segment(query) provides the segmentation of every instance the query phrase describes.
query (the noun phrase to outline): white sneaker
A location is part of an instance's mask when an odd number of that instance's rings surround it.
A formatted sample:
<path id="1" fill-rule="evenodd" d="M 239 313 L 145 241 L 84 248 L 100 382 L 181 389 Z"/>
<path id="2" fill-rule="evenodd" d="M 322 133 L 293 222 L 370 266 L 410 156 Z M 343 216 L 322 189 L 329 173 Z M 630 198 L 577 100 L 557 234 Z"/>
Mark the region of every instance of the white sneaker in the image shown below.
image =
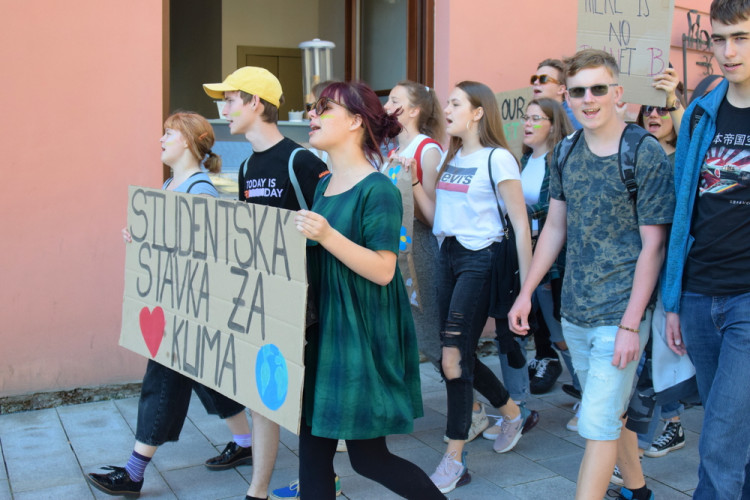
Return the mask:
<path id="1" fill-rule="evenodd" d="M 454 451 L 449 454 L 445 454 L 442 459 L 435 472 L 430 477 L 431 481 L 435 484 L 442 493 L 447 493 L 454 490 L 456 487 L 465 485 L 471 481 L 471 477 L 466 466 L 465 460 L 466 452 L 462 454 L 461 462 L 455 461 L 458 452 Z"/>
<path id="2" fill-rule="evenodd" d="M 570 419 L 566 425 L 566 428 L 571 431 L 576 432 L 578 431 L 578 421 L 580 414 L 580 402 L 576 402 L 574 406 L 573 405 L 573 410 L 576 412 L 574 417 Z"/>
<path id="3" fill-rule="evenodd" d="M 498 453 L 504 453 L 513 449 L 522 435 L 524 419 L 521 414 L 517 419 L 513 420 L 504 416 L 500 422 L 500 432 L 497 437 L 493 446 L 494 451 Z"/>
<path id="4" fill-rule="evenodd" d="M 489 427 L 490 423 L 485 411 L 484 405 L 479 402 L 480 408 L 479 412 L 472 411 L 472 420 L 468 435 L 466 442 L 470 442 L 480 435 L 483 431 Z M 444 434 L 444 442 L 448 444 L 449 438 Z"/>

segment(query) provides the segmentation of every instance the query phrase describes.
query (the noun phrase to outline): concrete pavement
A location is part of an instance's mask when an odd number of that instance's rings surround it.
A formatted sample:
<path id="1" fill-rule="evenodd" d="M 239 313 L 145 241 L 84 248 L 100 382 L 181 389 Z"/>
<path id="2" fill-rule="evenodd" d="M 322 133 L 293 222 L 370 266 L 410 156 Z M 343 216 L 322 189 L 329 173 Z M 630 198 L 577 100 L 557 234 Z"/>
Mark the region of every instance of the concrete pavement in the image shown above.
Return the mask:
<path id="1" fill-rule="evenodd" d="M 0 416 L 0 450 L 5 465 L 0 470 L 0 500 L 112 498 L 87 485 L 84 474 L 109 464 L 123 466 L 132 450 L 137 411 L 137 397 L 4 415 Z M 530 399 L 527 406 L 540 412 L 540 423 L 522 438 L 513 451 L 505 454 L 494 454 L 491 441 L 480 438 L 466 445 L 468 465 L 473 477 L 472 483 L 449 494 L 450 499 L 573 499 L 578 468 L 583 453 L 584 439 L 564 427 L 571 417 L 574 400 L 561 391 L 560 385 L 571 380 L 565 371 L 551 393 Z M 203 465 L 204 460 L 221 452 L 231 436 L 222 420 L 206 414 L 198 399 L 194 396 L 180 441 L 162 446 L 147 469 L 141 499 L 243 499 L 252 473 L 251 465 L 227 471 L 209 472 Z M 415 421 L 414 433 L 388 437 L 389 448 L 395 453 L 414 462 L 431 475 L 444 452 L 443 438 L 446 412 L 445 389 L 438 374 L 429 363 L 422 363 L 421 368 L 425 416 Z M 697 446 L 703 411 L 698 407 L 686 411 L 683 417 L 687 446 L 662 458 L 643 458 L 643 466 L 648 484 L 658 500 L 688 499 L 697 483 L 698 452 Z M 355 500 L 375 500 L 399 498 L 380 485 L 354 474 L 346 453 L 336 453 L 335 468 L 342 480 L 344 498 Z M 298 441 L 295 435 L 282 429 L 280 450 L 272 480 L 272 489 L 283 486 L 297 477 Z M 499 375 L 499 363 L 495 355 L 482 360 Z"/>

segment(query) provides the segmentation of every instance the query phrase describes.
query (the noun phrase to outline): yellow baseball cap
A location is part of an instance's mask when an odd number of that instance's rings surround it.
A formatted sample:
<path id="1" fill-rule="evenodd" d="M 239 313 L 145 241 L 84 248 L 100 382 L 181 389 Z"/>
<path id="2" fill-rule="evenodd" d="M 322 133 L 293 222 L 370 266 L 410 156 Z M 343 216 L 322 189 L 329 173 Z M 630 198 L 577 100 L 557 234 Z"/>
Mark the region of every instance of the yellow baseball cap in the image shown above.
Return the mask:
<path id="1" fill-rule="evenodd" d="M 279 108 L 280 104 L 280 99 L 283 92 L 279 80 L 270 72 L 264 68 L 247 66 L 238 69 L 227 77 L 222 83 L 210 84 L 203 84 L 204 91 L 211 97 L 217 99 L 224 99 L 224 92 L 233 91 L 243 91 L 249 94 L 256 95 Z"/>

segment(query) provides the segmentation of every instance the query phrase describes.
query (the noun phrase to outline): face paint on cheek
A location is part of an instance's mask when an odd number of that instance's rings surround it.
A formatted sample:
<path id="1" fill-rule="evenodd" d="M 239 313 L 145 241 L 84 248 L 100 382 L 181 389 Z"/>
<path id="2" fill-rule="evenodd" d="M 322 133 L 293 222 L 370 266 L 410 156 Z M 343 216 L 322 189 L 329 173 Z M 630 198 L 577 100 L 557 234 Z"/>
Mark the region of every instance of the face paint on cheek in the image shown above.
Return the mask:
<path id="1" fill-rule="evenodd" d="M 320 115 L 320 117 L 318 118 L 322 119 L 320 120 L 327 119 L 333 118 L 333 115 L 327 114 L 323 114 L 325 115 Z"/>
<path id="2" fill-rule="evenodd" d="M 235 117 L 239 117 L 241 115 L 241 111 L 239 110 L 237 110 L 230 113 L 229 112 L 229 116 L 234 118 Z"/>
<path id="3" fill-rule="evenodd" d="M 540 125 L 533 125 L 532 128 L 535 129 L 539 129 L 543 127 Z"/>

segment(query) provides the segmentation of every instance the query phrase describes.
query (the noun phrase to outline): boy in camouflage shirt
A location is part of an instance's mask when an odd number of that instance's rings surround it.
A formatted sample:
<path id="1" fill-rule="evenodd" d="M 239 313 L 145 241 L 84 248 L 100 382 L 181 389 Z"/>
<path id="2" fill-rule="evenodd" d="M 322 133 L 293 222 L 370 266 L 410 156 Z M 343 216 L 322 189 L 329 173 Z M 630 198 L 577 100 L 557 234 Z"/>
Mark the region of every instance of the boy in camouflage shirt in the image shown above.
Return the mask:
<path id="1" fill-rule="evenodd" d="M 575 369 L 583 388 L 578 434 L 588 440 L 579 473 L 576 498 L 602 498 L 605 494 L 616 460 L 633 499 L 653 498 L 645 483 L 638 485 L 637 448 L 634 461 L 632 451 L 637 442 L 633 432 L 621 432 L 623 415 L 628 405 L 636 369 L 650 330 L 650 304 L 664 256 L 667 226 L 673 220 L 674 194 L 671 167 L 656 138 L 646 137 L 638 149 L 635 173 L 637 200 L 633 203 L 620 176 L 619 152 L 620 140 L 626 125 L 616 114 L 616 104 L 622 97 L 623 89 L 617 82 L 619 73 L 616 61 L 606 52 L 586 48 L 566 61 L 567 97 L 570 106 L 583 128 L 583 134 L 571 151 L 564 165 L 560 165 L 556 154 L 550 173 L 550 203 L 547 221 L 537 244 L 529 275 L 509 316 L 510 328 L 518 334 L 527 334 L 531 295 L 567 240 L 567 257 L 561 307 L 563 334 L 571 352 Z"/>

